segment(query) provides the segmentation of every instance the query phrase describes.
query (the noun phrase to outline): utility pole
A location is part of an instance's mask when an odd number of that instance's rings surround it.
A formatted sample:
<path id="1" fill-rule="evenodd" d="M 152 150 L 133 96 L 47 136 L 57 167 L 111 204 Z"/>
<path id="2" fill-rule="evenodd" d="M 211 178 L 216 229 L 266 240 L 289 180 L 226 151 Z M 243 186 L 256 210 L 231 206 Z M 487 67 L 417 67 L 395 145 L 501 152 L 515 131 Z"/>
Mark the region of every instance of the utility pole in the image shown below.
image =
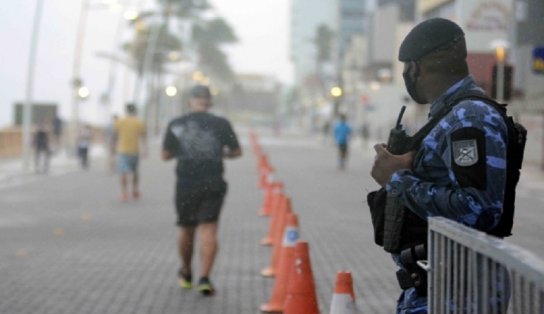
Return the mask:
<path id="1" fill-rule="evenodd" d="M 22 144 L 23 166 L 24 170 L 29 170 L 30 166 L 30 155 L 31 151 L 30 147 L 31 137 L 32 112 L 33 98 L 33 91 L 36 57 L 38 44 L 40 24 L 43 10 L 43 0 L 37 0 L 36 3 L 30 47 L 27 75 L 26 94 L 26 99 L 23 110 L 23 129 Z"/>

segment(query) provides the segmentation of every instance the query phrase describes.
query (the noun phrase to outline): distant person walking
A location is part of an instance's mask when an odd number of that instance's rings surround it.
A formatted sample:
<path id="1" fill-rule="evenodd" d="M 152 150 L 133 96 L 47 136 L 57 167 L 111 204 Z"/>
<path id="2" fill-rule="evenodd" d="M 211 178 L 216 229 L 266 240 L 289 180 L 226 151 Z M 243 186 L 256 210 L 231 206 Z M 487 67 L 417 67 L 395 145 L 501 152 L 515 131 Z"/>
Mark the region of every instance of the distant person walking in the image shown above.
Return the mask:
<path id="1" fill-rule="evenodd" d="M 89 152 L 92 140 L 93 132 L 89 125 L 84 125 L 79 132 L 77 142 L 78 155 L 80 162 L 81 167 L 86 170 L 89 169 Z"/>
<path id="2" fill-rule="evenodd" d="M 49 132 L 44 123 L 39 123 L 34 133 L 33 140 L 33 145 L 35 153 L 35 171 L 38 173 L 47 173 L 49 170 L 50 155 L 51 153 L 49 136 Z"/>
<path id="3" fill-rule="evenodd" d="M 139 188 L 139 174 L 138 169 L 139 161 L 139 157 L 141 150 L 145 156 L 147 153 L 146 128 L 144 122 L 136 116 L 137 112 L 135 104 L 128 104 L 126 107 L 126 117 L 122 118 L 117 121 L 115 129 L 117 134 L 117 165 L 120 176 L 121 192 L 120 198 L 122 202 L 128 200 L 129 182 L 129 177 L 132 177 L 132 198 L 137 199 L 141 196 Z M 142 150 L 139 149 L 142 145 Z"/>
<path id="4" fill-rule="evenodd" d="M 334 135 L 337 147 L 338 147 L 338 167 L 340 170 L 344 170 L 346 166 L 347 159 L 349 146 L 349 142 L 352 131 L 351 126 L 347 122 L 346 116 L 342 114 L 339 121 L 335 124 L 334 131 Z"/>
<path id="5" fill-rule="evenodd" d="M 165 161 L 174 158 L 178 160 L 176 171 L 177 175 L 176 194 L 177 224 L 180 228 L 178 243 L 178 249 L 182 265 L 178 272 L 179 285 L 186 290 L 192 288 L 192 259 L 195 236 L 195 230 L 198 234 L 200 259 L 200 278 L 198 282 L 197 290 L 206 296 L 214 294 L 215 289 L 210 280 L 210 275 L 218 248 L 217 234 L 218 222 L 224 198 L 227 192 L 227 184 L 223 178 L 223 158 L 234 158 L 240 156 L 242 152 L 235 134 L 228 120 L 208 113 L 211 104 L 211 93 L 207 86 L 198 85 L 192 88 L 189 103 L 191 112 L 171 121 L 167 129 L 163 144 L 162 157 Z"/>
<path id="6" fill-rule="evenodd" d="M 54 145 L 53 149 L 54 149 L 56 154 L 62 147 L 62 142 L 63 126 L 63 122 L 58 115 L 55 115 L 55 116 L 52 121 L 53 136 L 54 140 Z"/>
<path id="7" fill-rule="evenodd" d="M 113 174 L 115 173 L 115 167 L 116 163 L 115 161 L 117 152 L 116 148 L 117 144 L 117 137 L 116 124 L 119 118 L 118 115 L 113 115 L 110 124 L 107 125 L 104 131 L 105 143 L 108 155 L 108 165 L 110 173 Z"/>

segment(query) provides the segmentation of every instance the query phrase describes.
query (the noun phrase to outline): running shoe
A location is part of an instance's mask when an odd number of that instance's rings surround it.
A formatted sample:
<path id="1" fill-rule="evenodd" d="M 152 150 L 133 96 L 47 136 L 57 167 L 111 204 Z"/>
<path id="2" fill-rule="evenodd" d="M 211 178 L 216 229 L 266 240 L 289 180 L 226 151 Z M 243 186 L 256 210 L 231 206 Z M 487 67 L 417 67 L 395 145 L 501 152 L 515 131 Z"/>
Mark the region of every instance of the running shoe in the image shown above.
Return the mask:
<path id="1" fill-rule="evenodd" d="M 192 275 L 190 274 L 183 274 L 183 273 L 180 268 L 180 270 L 178 272 L 178 282 L 181 288 L 186 289 L 191 289 L 192 287 Z"/>
<path id="2" fill-rule="evenodd" d="M 198 291 L 204 296 L 211 296 L 215 294 L 215 290 L 210 280 L 206 277 L 201 277 L 203 278 L 200 278 L 197 288 L 197 292 Z"/>

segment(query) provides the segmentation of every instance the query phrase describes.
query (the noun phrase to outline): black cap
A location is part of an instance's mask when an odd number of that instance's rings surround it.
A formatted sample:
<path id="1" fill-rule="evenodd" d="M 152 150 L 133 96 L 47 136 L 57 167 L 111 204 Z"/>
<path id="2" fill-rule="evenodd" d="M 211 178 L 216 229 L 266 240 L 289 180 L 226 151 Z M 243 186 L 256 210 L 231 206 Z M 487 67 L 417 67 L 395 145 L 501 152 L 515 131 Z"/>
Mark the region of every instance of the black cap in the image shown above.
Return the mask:
<path id="1" fill-rule="evenodd" d="M 195 85 L 191 90 L 191 97 L 198 98 L 202 98 L 211 99 L 211 94 L 210 90 L 207 86 L 203 85 Z"/>
<path id="2" fill-rule="evenodd" d="M 449 20 L 441 18 L 433 18 L 422 22 L 415 26 L 407 35 L 401 45 L 399 51 L 399 60 L 405 62 L 413 60 L 417 60 L 426 55 L 438 49 L 446 46 L 464 37 L 464 32 L 457 24 Z"/>

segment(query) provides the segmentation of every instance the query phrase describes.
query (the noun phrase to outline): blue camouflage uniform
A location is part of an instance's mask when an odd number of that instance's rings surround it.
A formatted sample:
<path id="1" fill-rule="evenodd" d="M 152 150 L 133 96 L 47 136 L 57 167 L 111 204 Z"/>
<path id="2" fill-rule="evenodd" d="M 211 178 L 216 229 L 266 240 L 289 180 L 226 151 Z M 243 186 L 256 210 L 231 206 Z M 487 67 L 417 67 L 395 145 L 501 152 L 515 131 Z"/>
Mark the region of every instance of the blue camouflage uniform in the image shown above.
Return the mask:
<path id="1" fill-rule="evenodd" d="M 389 194 L 398 196 L 406 207 L 423 219 L 434 216 L 445 217 L 481 231 L 489 231 L 499 222 L 502 211 L 506 180 L 506 168 L 507 128 L 501 115 L 491 106 L 480 100 L 467 99 L 460 102 L 439 122 L 423 140 L 414 158 L 412 168 L 396 171 L 385 188 Z M 431 104 L 429 118 L 438 113 L 452 99 L 469 91 L 484 94 L 469 75 L 455 84 Z M 427 298 L 418 296 L 415 292 L 415 288 L 409 288 L 402 293 L 398 301 L 397 313 L 427 313 Z M 398 256 L 394 256 L 395 261 L 401 266 Z"/>

